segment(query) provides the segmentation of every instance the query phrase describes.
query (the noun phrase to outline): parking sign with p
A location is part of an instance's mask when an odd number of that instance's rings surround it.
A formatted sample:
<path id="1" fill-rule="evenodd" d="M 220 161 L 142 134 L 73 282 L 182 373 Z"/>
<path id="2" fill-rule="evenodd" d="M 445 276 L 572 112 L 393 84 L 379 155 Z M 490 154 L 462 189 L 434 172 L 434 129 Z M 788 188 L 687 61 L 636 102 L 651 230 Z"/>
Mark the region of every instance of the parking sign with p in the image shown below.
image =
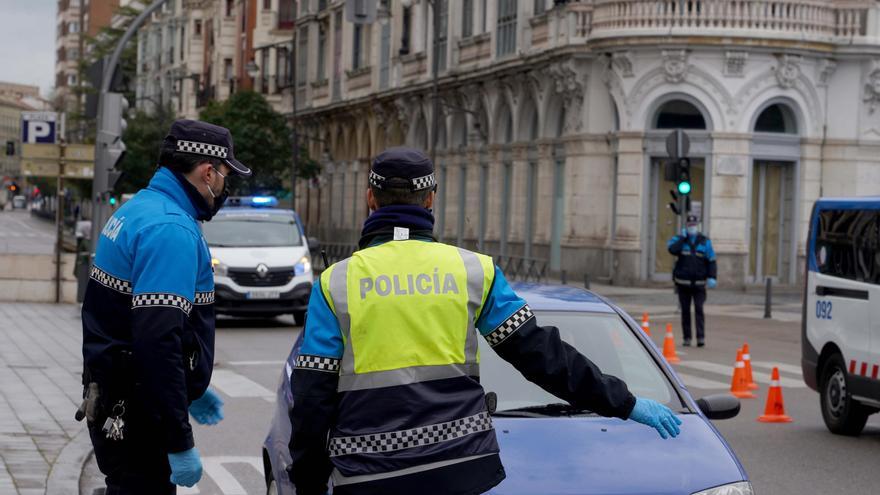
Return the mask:
<path id="1" fill-rule="evenodd" d="M 56 144 L 56 136 L 57 112 L 22 112 L 22 142 L 33 144 Z"/>

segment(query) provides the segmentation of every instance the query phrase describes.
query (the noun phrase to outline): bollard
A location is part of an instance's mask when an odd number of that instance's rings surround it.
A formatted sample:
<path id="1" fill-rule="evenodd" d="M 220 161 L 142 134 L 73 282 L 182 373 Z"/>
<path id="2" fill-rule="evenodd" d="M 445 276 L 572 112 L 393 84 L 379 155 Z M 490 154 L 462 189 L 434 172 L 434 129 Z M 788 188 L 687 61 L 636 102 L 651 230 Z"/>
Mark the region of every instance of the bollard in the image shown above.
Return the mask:
<path id="1" fill-rule="evenodd" d="M 562 270 L 561 273 L 561 284 L 563 285 L 567 285 L 567 272 L 564 270 Z"/>
<path id="2" fill-rule="evenodd" d="M 765 303 L 764 316 L 765 319 L 771 319 L 772 293 L 772 280 L 769 276 L 766 279 Z"/>
<path id="3" fill-rule="evenodd" d="M 585 274 L 584 277 L 584 288 L 589 290 L 590 288 L 590 281 L 589 274 Z"/>

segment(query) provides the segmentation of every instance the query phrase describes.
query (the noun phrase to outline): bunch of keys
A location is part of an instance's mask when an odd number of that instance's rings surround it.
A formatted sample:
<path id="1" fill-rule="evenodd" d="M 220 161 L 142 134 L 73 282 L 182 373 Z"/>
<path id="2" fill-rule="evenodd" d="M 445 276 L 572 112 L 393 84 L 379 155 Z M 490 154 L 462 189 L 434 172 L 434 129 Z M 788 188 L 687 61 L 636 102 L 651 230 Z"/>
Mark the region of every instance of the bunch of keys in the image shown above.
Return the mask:
<path id="1" fill-rule="evenodd" d="M 125 412 L 124 401 L 119 401 L 113 408 L 111 415 L 106 420 L 101 430 L 105 433 L 107 439 L 118 441 L 123 440 L 124 434 L 125 421 L 122 418 Z"/>

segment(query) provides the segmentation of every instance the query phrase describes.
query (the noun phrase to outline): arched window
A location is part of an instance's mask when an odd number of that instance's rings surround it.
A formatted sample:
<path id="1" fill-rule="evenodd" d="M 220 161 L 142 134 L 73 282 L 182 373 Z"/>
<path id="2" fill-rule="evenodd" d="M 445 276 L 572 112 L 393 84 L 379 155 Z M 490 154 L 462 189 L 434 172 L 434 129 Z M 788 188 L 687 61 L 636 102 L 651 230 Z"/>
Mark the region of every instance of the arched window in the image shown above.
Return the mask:
<path id="1" fill-rule="evenodd" d="M 798 133 L 796 121 L 794 114 L 790 108 L 786 105 L 776 103 L 769 106 L 760 113 L 755 123 L 754 132 L 794 134 Z"/>
<path id="2" fill-rule="evenodd" d="M 685 129 L 704 130 L 707 128 L 705 119 L 702 113 L 696 106 L 689 102 L 684 100 L 671 100 L 661 105 L 656 114 L 656 118 L 654 128 L 659 129 L 673 129 L 680 128 Z"/>

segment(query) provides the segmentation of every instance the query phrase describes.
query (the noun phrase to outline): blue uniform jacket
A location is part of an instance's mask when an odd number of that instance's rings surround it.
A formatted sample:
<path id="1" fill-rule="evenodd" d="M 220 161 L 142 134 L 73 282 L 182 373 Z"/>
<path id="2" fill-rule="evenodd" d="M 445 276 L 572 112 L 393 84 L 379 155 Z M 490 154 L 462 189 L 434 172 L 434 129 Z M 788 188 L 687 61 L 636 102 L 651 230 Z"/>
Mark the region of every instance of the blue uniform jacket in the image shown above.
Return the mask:
<path id="1" fill-rule="evenodd" d="M 692 237 L 676 235 L 667 242 L 668 251 L 677 258 L 673 271 L 674 282 L 679 285 L 697 287 L 705 287 L 707 278 L 717 278 L 717 269 L 716 256 L 710 239 L 701 234 Z"/>
<path id="2" fill-rule="evenodd" d="M 101 385 L 104 407 L 126 399 L 127 407 L 139 407 L 154 424 L 149 427 L 162 435 L 167 452 L 179 452 L 194 447 L 188 416 L 189 403 L 203 395 L 211 379 L 214 349 L 214 290 L 211 256 L 196 219 L 197 211 L 191 185 L 182 183 L 185 179 L 165 168 L 159 168 L 148 186 L 117 210 L 102 229 L 82 309 L 85 379 Z"/>

